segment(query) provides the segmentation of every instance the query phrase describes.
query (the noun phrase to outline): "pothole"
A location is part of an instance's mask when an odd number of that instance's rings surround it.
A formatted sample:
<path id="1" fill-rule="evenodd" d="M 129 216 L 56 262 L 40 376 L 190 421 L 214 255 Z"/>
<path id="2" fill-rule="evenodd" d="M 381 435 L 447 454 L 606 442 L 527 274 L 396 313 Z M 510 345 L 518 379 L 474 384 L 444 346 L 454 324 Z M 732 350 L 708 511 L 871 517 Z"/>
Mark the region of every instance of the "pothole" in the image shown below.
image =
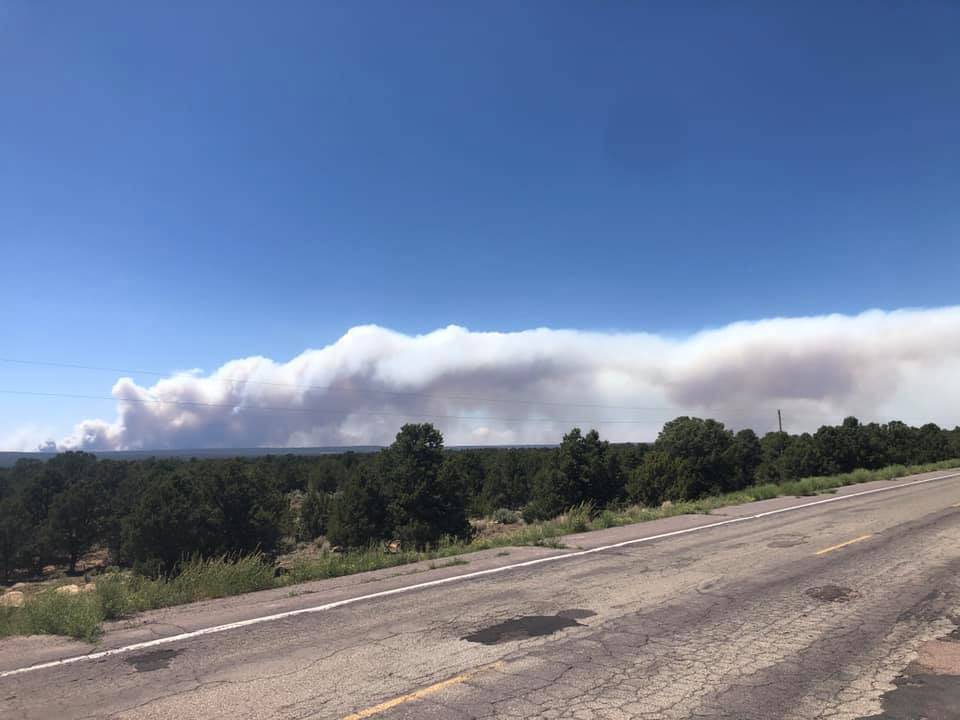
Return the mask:
<path id="1" fill-rule="evenodd" d="M 849 588 L 836 585 L 826 585 L 806 589 L 805 595 L 822 602 L 831 602 L 844 603 L 859 597 L 859 593 Z"/>
<path id="2" fill-rule="evenodd" d="M 535 637 L 540 637 L 553 634 L 563 629 L 575 626 L 583 626 L 576 620 L 594 615 L 593 611 L 572 609 L 563 611 L 555 615 L 534 615 L 524 616 L 505 621 L 474 632 L 461 638 L 466 641 L 488 645 L 493 645 Z"/>
<path id="3" fill-rule="evenodd" d="M 167 668 L 175 657 L 181 653 L 181 650 L 166 649 L 162 649 L 124 658 L 126 663 L 134 666 L 137 672 L 149 672 Z"/>
<path id="4" fill-rule="evenodd" d="M 767 547 L 776 549 L 793 547 L 807 542 L 807 536 L 799 535 L 790 535 L 788 534 L 775 536 L 772 541 L 768 543 Z"/>

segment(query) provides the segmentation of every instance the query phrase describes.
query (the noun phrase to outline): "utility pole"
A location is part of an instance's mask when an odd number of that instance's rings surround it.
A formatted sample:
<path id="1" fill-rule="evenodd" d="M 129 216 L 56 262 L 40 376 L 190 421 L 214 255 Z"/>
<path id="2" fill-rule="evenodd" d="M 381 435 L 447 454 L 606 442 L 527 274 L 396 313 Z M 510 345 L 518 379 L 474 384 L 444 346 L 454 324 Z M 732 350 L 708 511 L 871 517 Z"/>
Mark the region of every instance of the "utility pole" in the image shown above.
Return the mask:
<path id="1" fill-rule="evenodd" d="M 784 484 L 784 479 L 782 457 L 783 450 L 782 437 L 783 433 L 782 424 L 782 418 L 781 411 L 778 407 L 777 411 L 779 432 L 781 441 L 777 464 L 778 466 L 780 478 L 780 483 Z"/>

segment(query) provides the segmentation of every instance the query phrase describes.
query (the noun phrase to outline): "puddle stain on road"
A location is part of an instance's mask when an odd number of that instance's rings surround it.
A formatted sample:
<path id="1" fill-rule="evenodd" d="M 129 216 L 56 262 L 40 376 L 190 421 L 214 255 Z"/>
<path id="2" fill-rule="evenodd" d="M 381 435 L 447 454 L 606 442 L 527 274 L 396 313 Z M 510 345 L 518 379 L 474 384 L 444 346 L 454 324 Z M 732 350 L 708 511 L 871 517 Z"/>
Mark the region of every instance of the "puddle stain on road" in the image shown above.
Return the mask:
<path id="1" fill-rule="evenodd" d="M 576 620 L 596 615 L 592 611 L 580 609 L 572 609 L 559 612 L 555 615 L 534 615 L 524 616 L 505 621 L 474 632 L 461 638 L 466 641 L 488 645 L 492 645 L 536 637 L 551 635 L 563 629 L 575 626 L 584 626 Z"/>
<path id="2" fill-rule="evenodd" d="M 137 672 L 151 672 L 169 667 L 173 659 L 182 652 L 182 650 L 162 649 L 125 658 L 125 662 L 133 666 Z"/>

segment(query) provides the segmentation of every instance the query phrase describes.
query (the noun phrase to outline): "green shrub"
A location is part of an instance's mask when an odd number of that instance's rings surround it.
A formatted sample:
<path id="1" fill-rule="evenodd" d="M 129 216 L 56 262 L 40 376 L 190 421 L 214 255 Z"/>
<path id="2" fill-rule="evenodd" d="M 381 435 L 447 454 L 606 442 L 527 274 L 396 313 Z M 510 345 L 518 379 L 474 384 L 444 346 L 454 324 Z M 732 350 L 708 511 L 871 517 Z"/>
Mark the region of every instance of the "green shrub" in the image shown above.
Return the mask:
<path id="1" fill-rule="evenodd" d="M 595 512 L 593 503 L 588 501 L 580 504 L 571 508 L 567 511 L 565 520 L 562 524 L 566 531 L 576 533 L 587 531 L 590 527 L 590 522 Z"/>
<path id="2" fill-rule="evenodd" d="M 94 641 L 100 634 L 100 624 L 105 617 L 97 593 L 62 594 L 52 590 L 47 590 L 27 599 L 19 610 L 20 614 L 21 634 L 40 634 L 63 635 L 88 641 Z"/>
<path id="3" fill-rule="evenodd" d="M 179 574 L 168 582 L 175 590 L 176 594 L 188 598 L 192 601 L 229 596 L 268 588 L 274 586 L 274 566 L 259 553 L 235 557 L 225 556 L 207 559 L 196 558 L 181 564 Z"/>
<path id="4" fill-rule="evenodd" d="M 505 508 L 498 508 L 492 515 L 492 520 L 500 524 L 508 525 L 517 523 L 521 516 L 515 511 Z"/>
<path id="5" fill-rule="evenodd" d="M 755 486 L 748 489 L 748 494 L 755 500 L 763 500 L 778 497 L 781 493 L 781 487 L 774 483 L 767 483 Z"/>
<path id="6" fill-rule="evenodd" d="M 113 619 L 125 617 L 140 609 L 137 605 L 130 589 L 128 578 L 118 572 L 112 572 L 99 577 L 96 583 L 96 593 L 99 598 L 105 619 Z"/>
<path id="7" fill-rule="evenodd" d="M 609 509 L 606 509 L 592 521 L 591 526 L 594 529 L 604 529 L 618 525 L 618 517 L 616 513 Z"/>

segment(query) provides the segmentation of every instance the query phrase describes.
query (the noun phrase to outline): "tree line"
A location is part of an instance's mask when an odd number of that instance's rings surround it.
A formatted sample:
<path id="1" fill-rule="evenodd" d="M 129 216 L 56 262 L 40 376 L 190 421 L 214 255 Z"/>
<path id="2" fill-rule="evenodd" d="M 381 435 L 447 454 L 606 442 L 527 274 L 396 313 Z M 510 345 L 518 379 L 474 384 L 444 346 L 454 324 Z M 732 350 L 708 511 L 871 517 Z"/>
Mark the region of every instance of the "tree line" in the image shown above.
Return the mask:
<path id="1" fill-rule="evenodd" d="M 766 433 L 762 438 L 748 428 L 735 433 L 716 420 L 680 417 L 666 423 L 654 443 L 608 443 L 594 430 L 571 429 L 556 448 L 444 449 L 442 434 L 430 424 L 404 424 L 390 447 L 378 452 L 315 456 L 279 455 L 254 458 L 114 460 L 82 452 L 61 453 L 46 461 L 22 458 L 13 468 L 0 469 L 0 579 L 39 572 L 47 564 L 63 564 L 74 570 L 80 557 L 95 547 L 108 549 L 112 562 L 151 575 L 170 574 L 184 557 L 259 552 L 274 554 L 296 541 L 325 537 L 335 545 L 355 548 L 390 539 L 423 550 L 446 538 L 467 539 L 471 533 L 470 518 L 488 516 L 501 509 L 518 510 L 528 522 L 548 519 L 584 502 L 598 509 L 625 504 L 652 506 L 742 489 L 751 485 L 902 464 L 916 464 L 960 457 L 960 428 L 945 430 L 931 423 L 918 428 L 900 422 L 862 424 L 854 417 L 811 434 Z"/>

